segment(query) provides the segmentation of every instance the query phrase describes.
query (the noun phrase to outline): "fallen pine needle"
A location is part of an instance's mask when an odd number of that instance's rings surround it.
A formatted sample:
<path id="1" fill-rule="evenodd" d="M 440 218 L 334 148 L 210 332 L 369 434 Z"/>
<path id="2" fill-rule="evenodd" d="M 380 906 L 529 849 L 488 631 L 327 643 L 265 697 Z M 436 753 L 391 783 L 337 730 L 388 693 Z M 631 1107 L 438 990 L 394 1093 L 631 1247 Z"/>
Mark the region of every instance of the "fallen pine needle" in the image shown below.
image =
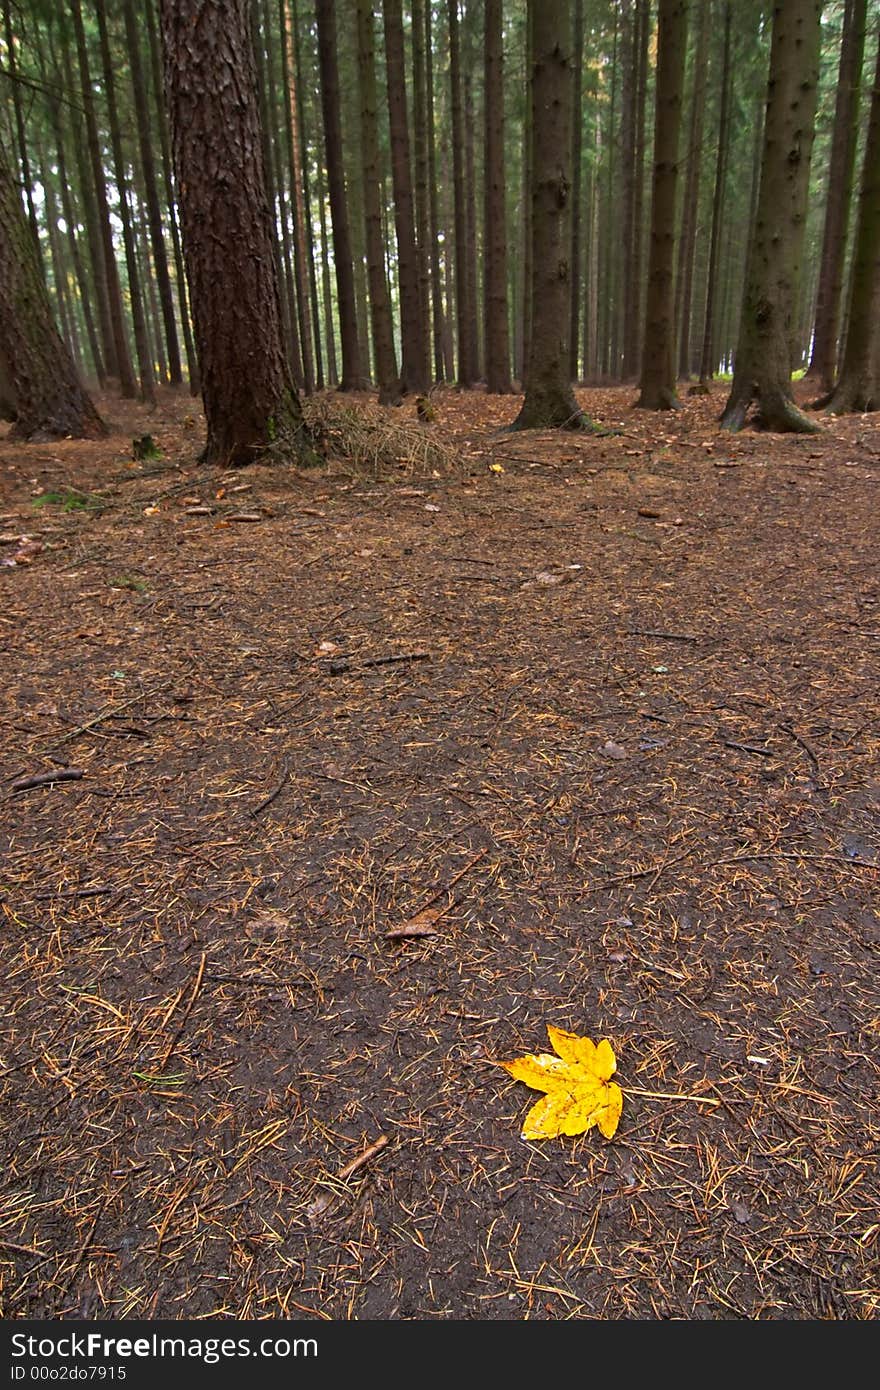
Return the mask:
<path id="1" fill-rule="evenodd" d="M 675 1093 L 655 1092 L 627 1086 L 624 1090 L 624 1095 L 638 1095 L 648 1098 L 663 1100 L 687 1101 L 716 1107 L 722 1104 L 720 1100 L 699 1095 L 684 1093 Z"/>

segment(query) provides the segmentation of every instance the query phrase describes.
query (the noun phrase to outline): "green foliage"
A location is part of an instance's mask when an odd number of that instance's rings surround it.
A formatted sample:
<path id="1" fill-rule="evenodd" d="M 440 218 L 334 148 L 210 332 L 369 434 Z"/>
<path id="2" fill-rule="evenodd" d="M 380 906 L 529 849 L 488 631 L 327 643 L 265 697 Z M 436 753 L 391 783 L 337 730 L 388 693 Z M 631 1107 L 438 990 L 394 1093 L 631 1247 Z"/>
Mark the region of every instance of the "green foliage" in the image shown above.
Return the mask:
<path id="1" fill-rule="evenodd" d="M 40 509 L 46 506 L 60 506 L 65 513 L 70 513 L 84 511 L 92 513 L 97 513 L 103 510 L 106 505 L 105 500 L 94 494 L 83 492 L 77 489 L 67 489 L 63 492 L 51 491 L 43 493 L 32 499 L 31 505 L 35 508 Z"/>

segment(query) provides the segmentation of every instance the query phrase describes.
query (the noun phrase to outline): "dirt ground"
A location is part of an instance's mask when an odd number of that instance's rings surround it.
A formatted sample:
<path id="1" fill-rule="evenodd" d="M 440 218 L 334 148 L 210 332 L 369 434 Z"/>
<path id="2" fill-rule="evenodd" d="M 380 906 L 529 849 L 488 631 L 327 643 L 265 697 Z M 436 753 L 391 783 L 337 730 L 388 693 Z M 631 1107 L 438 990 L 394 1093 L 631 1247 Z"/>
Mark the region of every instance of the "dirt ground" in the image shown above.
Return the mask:
<path id="1" fill-rule="evenodd" d="M 190 398 L 167 395 L 156 412 L 102 402 L 116 429 L 107 443 L 0 444 L 0 647 L 3 675 L 0 912 L 0 1298 L 6 1318 L 627 1319 L 873 1319 L 880 1309 L 877 1065 L 880 832 L 879 417 L 846 417 L 815 437 L 719 434 L 720 389 L 671 417 L 634 412 L 630 390 L 579 393 L 610 435 L 497 434 L 517 400 L 438 391 L 424 454 L 375 470 L 332 457 L 321 471 L 263 466 L 227 475 L 198 464 L 201 421 Z M 525 1143 L 519 1132 L 534 1095 L 495 1063 L 546 1047 L 547 1023 L 614 1044 L 625 1105 L 617 1134 Z M 133 463 L 131 438 L 149 431 L 163 456 Z M 13 784 L 64 771 L 69 777 L 15 790 Z"/>

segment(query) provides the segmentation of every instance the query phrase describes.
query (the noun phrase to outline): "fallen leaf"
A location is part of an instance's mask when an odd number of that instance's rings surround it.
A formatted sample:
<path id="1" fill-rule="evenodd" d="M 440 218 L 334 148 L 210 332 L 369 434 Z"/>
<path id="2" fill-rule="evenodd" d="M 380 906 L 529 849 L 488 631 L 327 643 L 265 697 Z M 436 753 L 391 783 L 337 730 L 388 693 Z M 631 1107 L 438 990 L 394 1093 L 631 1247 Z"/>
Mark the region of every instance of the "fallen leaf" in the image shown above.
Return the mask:
<path id="1" fill-rule="evenodd" d="M 617 1129 L 622 1107 L 622 1093 L 619 1086 L 609 1080 L 616 1069 L 616 1059 L 610 1043 L 604 1039 L 595 1045 L 589 1038 L 576 1036 L 548 1024 L 548 1037 L 556 1054 L 531 1054 L 513 1061 L 500 1063 L 513 1078 L 546 1093 L 527 1114 L 522 1131 L 523 1139 L 553 1138 L 560 1135 L 575 1136 L 596 1125 L 605 1138 L 612 1138 Z"/>
<path id="2" fill-rule="evenodd" d="M 497 462 L 489 463 L 489 471 L 498 474 L 502 474 L 506 471 L 503 466 Z"/>
<path id="3" fill-rule="evenodd" d="M 436 922 L 448 911 L 448 907 L 437 907 L 426 909 L 409 919 L 398 927 L 385 932 L 385 939 L 389 940 L 415 938 L 420 938 L 437 934 Z"/>

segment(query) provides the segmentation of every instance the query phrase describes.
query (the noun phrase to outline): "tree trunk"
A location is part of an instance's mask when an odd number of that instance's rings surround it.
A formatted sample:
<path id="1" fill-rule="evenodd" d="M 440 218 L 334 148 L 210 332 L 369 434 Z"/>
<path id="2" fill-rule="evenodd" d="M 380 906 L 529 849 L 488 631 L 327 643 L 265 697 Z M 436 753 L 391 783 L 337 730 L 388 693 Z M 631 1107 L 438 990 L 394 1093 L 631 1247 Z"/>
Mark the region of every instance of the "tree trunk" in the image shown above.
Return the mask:
<path id="1" fill-rule="evenodd" d="M 575 399 L 571 385 L 568 335 L 570 326 L 570 228 L 572 75 L 571 70 L 572 32 L 570 0 L 563 1 L 534 7 L 532 18 L 533 55 L 529 77 L 533 133 L 532 216 L 532 330 L 525 399 L 512 429 L 555 427 L 573 429 L 590 428 Z"/>
<path id="2" fill-rule="evenodd" d="M 342 374 L 339 389 L 345 391 L 366 389 L 368 383 L 360 359 L 355 289 L 344 172 L 340 107 L 340 93 L 334 0 L 316 0 L 322 106 L 335 269 L 341 344 Z"/>
<path id="3" fill-rule="evenodd" d="M 339 380 L 337 367 L 336 338 L 334 323 L 333 304 L 330 269 L 329 241 L 327 228 L 326 203 L 322 168 L 319 162 L 316 168 L 316 199 L 318 207 L 318 215 L 321 259 L 321 273 L 327 358 L 327 385 L 335 387 L 339 385 Z"/>
<path id="4" fill-rule="evenodd" d="M 398 259 L 402 352 L 401 388 L 405 392 L 425 393 L 429 388 L 430 380 L 428 342 L 421 307 L 418 258 L 416 245 L 406 92 L 404 46 L 401 0 L 382 0 L 384 26 L 392 175 Z"/>
<path id="5" fill-rule="evenodd" d="M 706 90 L 710 8 L 710 0 L 698 0 L 699 22 L 694 63 L 686 173 L 678 254 L 675 301 L 675 319 L 678 329 L 678 371 L 680 376 L 688 377 L 691 365 L 691 327 L 694 269 L 699 202 Z"/>
<path id="6" fill-rule="evenodd" d="M 430 273 L 430 246 L 429 163 L 428 149 L 425 30 L 425 0 L 412 0 L 412 43 L 413 133 L 415 164 L 415 217 L 421 318 L 425 340 L 424 350 L 430 363 L 431 322 L 432 312 Z"/>
<path id="7" fill-rule="evenodd" d="M 583 0 L 575 0 L 574 13 L 573 103 L 572 192 L 571 306 L 570 341 L 570 373 L 573 380 L 578 378 L 580 342 L 580 313 L 582 301 L 581 276 L 581 234 L 582 210 L 583 80 L 584 29 Z"/>
<path id="8" fill-rule="evenodd" d="M 105 358 L 108 374 L 118 378 L 122 397 L 135 398 L 137 391 L 126 334 L 120 282 L 115 254 L 100 140 L 94 106 L 92 81 L 89 66 L 80 0 L 70 0 L 80 75 L 80 94 L 85 118 L 89 156 L 101 238 L 103 268 L 107 291 L 111 337 L 105 344 Z"/>
<path id="9" fill-rule="evenodd" d="M 360 134 L 364 189 L 365 226 L 371 323 L 375 364 L 380 405 L 397 404 L 401 400 L 395 353 L 392 313 L 385 271 L 384 255 L 375 61 L 375 42 L 372 0 L 357 0 L 358 73 L 361 108 Z"/>
<path id="10" fill-rule="evenodd" d="M 707 272 L 705 312 L 699 378 L 699 392 L 706 394 L 716 366 L 715 341 L 715 327 L 725 189 L 728 160 L 730 115 L 732 5 L 731 0 L 727 0 L 724 10 L 724 28 L 717 149 L 711 223 L 709 259 Z"/>
<path id="11" fill-rule="evenodd" d="M 272 230 L 264 177 L 254 59 L 248 20 L 249 0 L 160 0 L 166 79 L 188 277 L 191 290 L 208 432 L 204 461 L 222 466 L 248 464 L 276 447 L 312 461 L 299 398 L 290 379 L 281 341 L 279 293 L 272 250 Z"/>
<path id="12" fill-rule="evenodd" d="M 880 410 L 880 45 L 878 47 L 859 199 L 858 223 L 851 275 L 847 335 L 840 378 L 830 398 L 824 403 L 832 414 Z"/>
<path id="13" fill-rule="evenodd" d="M 816 379 L 824 392 L 831 391 L 837 359 L 847 238 L 853 192 L 856 152 L 859 127 L 859 99 L 865 40 L 867 0 L 846 0 L 838 76 L 823 239 L 819 275 L 812 356 L 807 375 Z"/>
<path id="14" fill-rule="evenodd" d="M 170 384 L 175 387 L 182 385 L 182 371 L 172 290 L 168 267 L 152 142 L 147 92 L 141 55 L 140 40 L 134 0 L 124 0 L 124 14 L 128 55 L 140 145 L 141 162 L 153 264 L 161 308 L 164 336 L 168 358 L 168 372 Z"/>
<path id="15" fill-rule="evenodd" d="M 161 58 L 152 0 L 145 8 L 155 113 L 160 143 L 162 178 L 168 222 L 171 235 L 177 293 L 187 366 L 190 395 L 197 396 L 200 389 L 199 368 L 193 336 L 184 263 L 179 230 L 177 208 L 173 180 L 172 162 L 161 67 Z"/>
<path id="16" fill-rule="evenodd" d="M 454 205 L 455 287 L 458 367 L 457 382 L 460 387 L 469 388 L 476 382 L 476 363 L 473 356 L 472 322 L 477 308 L 470 299 L 471 284 L 467 269 L 467 212 L 464 145 L 465 141 L 461 70 L 461 52 L 458 7 L 458 0 L 448 0 L 448 13 L 450 57 L 451 117 Z"/>
<path id="17" fill-rule="evenodd" d="M 679 408 L 676 382 L 674 288 L 676 199 L 681 112 L 687 44 L 687 0 L 659 0 L 653 190 L 648 284 L 640 397 L 638 407 L 655 410 Z"/>
<path id="18" fill-rule="evenodd" d="M 507 286 L 506 195 L 505 185 L 503 52 L 502 0 L 486 0 L 484 45 L 485 61 L 485 326 L 486 373 L 488 392 L 505 393 L 511 390 Z"/>
<path id="19" fill-rule="evenodd" d="M 4 152 L 0 147 L 0 379 L 7 409 L 13 406 L 16 416 L 10 438 L 23 440 L 71 437 L 97 438 L 106 435 L 106 428 L 79 380 L 71 354 L 55 326 L 32 232 L 19 197 L 18 189 Z"/>
<path id="20" fill-rule="evenodd" d="M 434 105 L 432 5 L 423 3 L 424 17 L 426 84 L 426 110 L 428 165 L 430 262 L 430 280 L 432 315 L 434 365 L 435 379 L 442 382 L 447 376 L 444 347 L 446 333 L 439 242 L 439 197 L 437 183 L 436 139 Z M 444 254 L 448 254 L 448 247 L 444 246 Z"/>
<path id="21" fill-rule="evenodd" d="M 285 119 L 290 177 L 291 201 L 293 220 L 293 253 L 300 346 L 306 394 L 311 394 L 315 388 L 315 365 L 312 341 L 312 325 L 310 311 L 308 269 L 308 253 L 306 243 L 306 214 L 304 201 L 296 56 L 294 50 L 294 33 L 286 0 L 278 0 L 283 85 L 285 96 Z"/>
<path id="22" fill-rule="evenodd" d="M 32 181 L 21 97 L 21 89 L 17 78 L 16 39 L 13 31 L 10 0 L 4 0 L 3 6 L 6 47 L 6 59 L 11 80 L 12 99 L 19 158 L 29 226 L 38 252 L 38 264 L 41 274 L 45 276 L 45 269 L 39 252 L 40 242 L 37 217 L 33 197 Z"/>
<path id="23" fill-rule="evenodd" d="M 791 388 L 791 333 L 803 239 L 818 80 L 821 0 L 778 0 L 774 8 L 769 82 L 758 205 L 748 255 L 733 384 L 721 421 L 723 428 L 736 431 L 744 424 L 751 401 L 758 399 L 760 423 L 766 428 L 783 432 L 814 432 L 819 428 L 794 405 Z"/>

